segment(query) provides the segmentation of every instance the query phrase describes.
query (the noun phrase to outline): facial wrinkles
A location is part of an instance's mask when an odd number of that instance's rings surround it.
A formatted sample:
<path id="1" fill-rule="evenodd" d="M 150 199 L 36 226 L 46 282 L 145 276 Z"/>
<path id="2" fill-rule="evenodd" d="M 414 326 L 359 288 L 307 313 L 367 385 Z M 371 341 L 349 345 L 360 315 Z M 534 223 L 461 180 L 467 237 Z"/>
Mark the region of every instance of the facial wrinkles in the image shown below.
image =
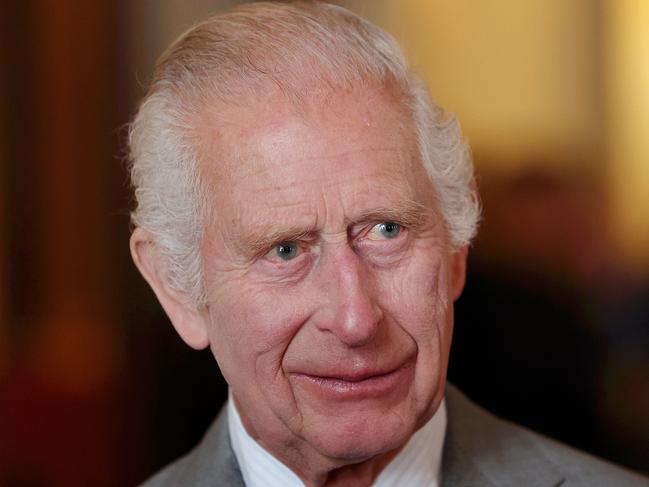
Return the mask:
<path id="1" fill-rule="evenodd" d="M 414 255 L 429 252 L 431 247 L 419 243 L 419 236 L 414 236 L 413 248 L 408 250 L 401 260 L 385 269 L 375 268 L 366 269 L 361 277 L 364 286 L 373 289 L 367 289 L 373 297 L 384 296 L 376 304 L 390 314 L 390 318 L 394 322 L 400 322 L 399 310 L 407 305 L 409 281 L 415 280 L 420 281 L 425 288 L 430 288 L 431 295 L 439 291 L 436 286 L 429 284 L 435 280 L 437 271 L 422 278 L 418 273 L 417 262 L 411 262 Z M 322 244 L 329 249 L 323 253 L 341 252 L 340 245 L 348 245 L 337 242 L 326 242 Z M 319 286 L 314 280 L 310 279 L 304 283 L 304 290 Z M 336 289 L 338 284 L 333 284 L 328 300 L 337 300 Z M 340 353 L 342 348 L 334 342 L 326 342 L 333 347 L 332 351 Z M 367 267 L 367 263 L 363 262 L 363 257 L 359 256 L 359 264 L 360 268 Z M 334 261 L 325 265 L 330 269 L 339 267 Z M 328 275 L 320 278 L 333 283 L 334 279 Z M 427 316 L 418 318 L 423 321 L 430 320 L 430 315 L 426 314 Z M 402 328 L 407 330 L 409 323 L 401 324 Z M 339 358 L 348 358 L 351 354 L 345 354 Z M 304 293 L 308 296 L 308 290 Z"/>
<path id="2" fill-rule="evenodd" d="M 417 344 L 418 354 L 422 354 L 428 350 L 427 344 L 439 334 L 439 316 L 436 312 L 435 305 L 421 308 L 421 303 L 413 301 L 421 300 L 423 296 L 430 296 L 431 303 L 435 303 L 441 291 L 438 284 L 440 272 L 439 264 L 435 263 L 427 267 L 426 274 L 422 276 L 422 270 L 414 267 L 422 265 L 422 261 L 418 259 L 415 263 L 415 266 L 411 266 L 396 279 L 388 281 L 389 289 L 385 290 L 382 295 L 395 297 L 390 301 L 382 304 L 387 308 L 386 312 L 411 339 Z M 400 312 L 403 308 L 416 309 L 420 310 L 419 314 L 407 316 L 410 322 L 404 322 Z M 417 296 L 411 296 L 409 290 L 414 288 L 421 289 Z M 418 366 L 426 366 L 420 361 L 427 357 L 419 356 Z"/>
<path id="3" fill-rule="evenodd" d="M 431 399 L 440 389 L 428 385 L 436 381 L 448 340 L 448 304 L 443 295 L 446 290 L 443 229 L 437 223 L 432 190 L 407 133 L 409 125 L 397 122 L 394 110 L 378 109 L 372 103 L 349 101 L 339 105 L 339 117 L 327 120 L 327 111 L 307 126 L 278 109 L 276 126 L 266 120 L 244 120 L 239 124 L 246 129 L 231 139 L 230 160 L 213 171 L 213 186 L 220 195 L 215 204 L 222 216 L 211 225 L 209 249 L 217 258 L 208 259 L 212 268 L 210 298 L 213 304 L 211 344 L 236 395 L 250 415 L 249 427 L 256 428 L 266 445 L 278 444 L 293 447 L 294 464 L 306 465 L 314 446 L 337 451 L 330 439 L 338 437 L 329 415 L 342 415 L 338 427 L 343 432 L 380 417 L 397 429 L 387 431 L 394 439 L 405 433 L 403 425 L 413 428 L 413 414 L 419 426 L 433 406 Z M 407 357 L 416 357 L 413 383 L 401 403 L 389 402 L 365 411 L 366 403 L 346 404 L 343 411 L 318 408 L 320 403 L 288 381 L 289 365 L 298 370 L 323 370 L 344 365 L 347 371 L 388 366 Z M 345 282 L 338 273 L 346 258 L 355 261 L 356 280 L 347 283 L 354 292 L 366 293 L 369 301 L 380 309 L 380 325 L 369 341 L 356 349 L 317 328 L 318 319 L 335 319 L 337 306 L 345 306 Z M 264 255 L 286 232 L 313 254 L 303 275 L 288 278 L 266 272 Z M 408 246 L 381 262 L 380 245 L 358 245 L 370 225 L 380 221 L 399 221 L 400 212 L 407 214 Z M 366 429 L 357 431 L 370 438 L 374 433 Z M 352 103 L 363 105 L 358 111 Z"/>
<path id="4" fill-rule="evenodd" d="M 340 200 L 344 199 L 341 195 L 342 190 L 339 187 L 331 186 L 339 190 L 334 197 L 323 196 L 328 193 L 324 190 L 322 200 L 327 199 L 333 203 L 329 204 L 323 203 L 324 220 L 335 221 L 340 222 L 346 219 L 340 214 L 345 212 L 340 208 Z M 280 300 L 285 302 L 291 300 L 290 293 L 285 290 L 280 291 L 273 291 L 272 286 L 268 291 L 267 296 L 268 308 L 272 309 L 274 301 L 280 302 Z M 341 232 L 323 232 L 322 236 L 323 244 L 346 243 L 347 233 L 343 231 Z M 403 275 L 401 279 L 396 281 L 392 280 L 387 281 L 391 288 L 389 294 L 393 294 L 398 296 L 403 294 L 403 290 L 407 287 L 404 283 L 408 278 L 407 275 Z M 276 343 L 272 338 L 268 343 L 267 349 L 259 350 L 260 355 L 267 352 L 272 353 L 273 347 Z M 285 333 L 277 333 L 277 344 L 283 341 Z M 246 282 L 242 282 L 244 287 L 240 289 L 242 295 L 248 294 L 248 290 L 245 287 Z M 326 227 L 340 228 L 344 228 L 344 226 L 330 224 Z M 292 314 L 299 315 L 298 306 L 296 305 Z M 332 215 L 337 214 L 337 218 L 327 218 L 327 215 Z M 335 211 L 326 211 L 331 207 L 335 208 Z M 254 292 L 254 288 L 249 291 Z M 407 265 L 407 262 L 402 263 Z"/>
<path id="5" fill-rule="evenodd" d="M 293 327 L 284 326 L 293 322 L 296 327 L 302 326 L 302 321 L 295 317 L 301 315 L 299 310 L 288 311 L 286 307 L 292 298 L 272 291 L 264 294 L 263 301 L 254 302 L 255 309 L 260 307 L 270 310 L 276 310 L 277 303 L 281 303 L 283 322 L 278 324 L 272 316 L 259 317 L 254 314 L 250 316 L 219 316 L 215 314 L 210 315 L 213 324 L 225 319 L 247 324 L 251 320 L 257 321 L 261 318 L 267 320 L 267 326 L 262 334 L 264 339 L 260 340 L 255 336 L 260 330 L 242 330 L 239 336 L 229 338 L 222 336 L 224 344 L 228 345 L 228 349 L 222 349 L 219 343 L 212 344 L 214 353 L 221 365 L 222 369 L 236 396 L 246 397 L 255 402 L 263 401 L 272 406 L 272 397 L 278 395 L 293 397 L 281 367 L 287 338 L 293 331 Z M 238 389 L 239 382 L 233 379 L 232 374 L 241 374 L 243 370 L 229 370 L 227 364 L 239 362 L 226 357 L 233 350 L 248 350 L 254 361 L 241 364 L 245 368 L 250 368 L 252 372 L 265 387 L 259 388 L 244 384 L 244 389 Z M 283 404 L 281 411 L 275 411 L 285 424 L 286 431 L 275 431 L 274 435 L 283 436 L 286 444 L 295 441 L 291 435 L 286 436 L 288 431 L 302 428 L 302 418 L 294 397 L 289 404 Z M 254 287 L 250 289 L 244 287 L 239 289 L 241 300 L 256 299 L 259 294 Z M 254 424 L 248 424 L 251 434 L 257 436 L 254 430 Z M 227 332 L 228 327 L 222 327 L 221 333 Z M 249 303 L 243 308 L 248 309 Z M 270 422 L 272 432 L 274 428 Z M 250 350 L 251 345 L 254 349 Z"/>
<path id="6" fill-rule="evenodd" d="M 422 357 L 422 353 L 430 350 L 441 351 L 441 340 L 449 334 L 445 331 L 448 309 L 448 304 L 443 297 L 447 287 L 447 271 L 444 265 L 445 244 L 443 239 L 438 236 L 435 226 L 428 226 L 414 241 L 413 246 L 401 265 L 400 271 L 392 274 L 384 280 L 378 280 L 383 287 L 378 294 L 389 297 L 388 301 L 382 303 L 387 315 L 396 322 L 418 345 L 419 358 L 417 366 L 425 368 L 433 366 L 433 362 L 439 362 L 435 352 Z M 418 314 L 408 318 L 417 322 L 404 322 L 401 316 L 403 309 L 419 310 Z M 414 295 L 408 291 L 416 288 L 418 292 Z M 422 308 L 422 304 L 428 301 L 428 305 Z M 423 398 L 421 404 L 426 404 Z"/>
<path id="7" fill-rule="evenodd" d="M 322 220 L 331 222 L 325 227 L 338 230 L 326 231 L 321 234 L 322 240 L 322 244 L 329 244 L 346 242 L 347 236 L 343 222 L 346 220 L 342 206 L 341 200 L 345 199 L 343 195 L 343 189 L 333 184 L 322 190 L 321 204 L 322 210 L 317 214 L 324 214 Z M 281 292 L 273 292 L 272 286 L 268 291 L 269 296 L 267 300 L 269 309 L 274 305 L 273 301 L 285 300 L 292 294 L 283 289 Z M 397 288 L 406 286 L 397 282 L 391 282 L 392 292 L 397 295 L 402 294 L 401 290 Z M 281 342 L 284 334 L 277 333 L 277 341 Z M 274 340 L 269 343 L 268 349 L 272 348 Z M 241 288 L 242 295 L 246 294 L 245 288 Z M 368 191 L 371 185 L 367 184 Z M 294 314 L 299 314 L 295 309 Z M 242 215 L 244 219 L 248 215 Z M 333 192 L 333 196 L 328 195 Z M 281 222 L 281 217 L 277 219 Z M 326 199 L 329 203 L 324 202 Z M 299 204 L 294 205 L 299 207 Z"/>
<path id="8" fill-rule="evenodd" d="M 419 344 L 423 347 L 427 346 L 431 352 L 428 358 L 434 365 L 438 372 L 436 376 L 439 380 L 443 380 L 443 376 L 440 375 L 441 371 L 445 370 L 448 358 L 447 354 L 448 348 L 445 344 L 451 334 L 452 320 L 449 308 L 444 296 L 448 277 L 447 269 L 444 262 L 437 262 L 435 268 L 435 274 L 430 278 L 431 292 L 432 297 L 429 309 L 430 313 L 431 325 L 419 338 Z M 438 386 L 434 391 L 437 395 L 437 400 L 440 400 L 444 390 Z M 431 364 L 422 363 L 421 367 L 431 366 Z M 423 398 L 424 406 L 429 398 Z M 429 416 L 421 419 L 422 424 Z"/>
<path id="9" fill-rule="evenodd" d="M 226 201 L 247 201 L 246 195 L 241 193 L 238 182 L 246 188 L 249 181 L 264 182 L 256 188 L 254 193 L 263 195 L 273 202 L 271 206 L 279 213 L 282 209 L 289 215 L 310 213 L 316 215 L 318 225 L 326 227 L 326 231 L 341 239 L 342 229 L 332 231 L 329 216 L 333 209 L 331 204 L 323 204 L 320 211 L 308 204 L 304 204 L 294 198 L 295 188 L 299 186 L 319 188 L 324 193 L 327 189 L 327 177 L 339 170 L 345 170 L 347 166 L 356 164 L 359 156 L 371 159 L 374 155 L 361 153 L 373 152 L 380 158 L 382 152 L 393 152 L 384 159 L 393 158 L 395 173 L 379 175 L 385 180 L 392 178 L 411 179 L 410 171 L 405 171 L 412 161 L 406 160 L 400 149 L 406 142 L 395 134 L 394 140 L 402 142 L 393 147 L 389 146 L 354 149 L 356 138 L 363 137 L 362 132 L 346 131 L 341 127 L 335 126 L 335 130 L 342 144 L 335 143 L 322 148 L 323 141 L 317 135 L 312 144 L 309 140 L 317 130 L 317 124 L 304 134 L 303 120 L 289 123 L 277 115 L 286 112 L 286 107 L 279 110 L 274 105 L 275 115 L 274 120 L 280 119 L 280 123 L 265 120 L 273 111 L 268 109 L 258 118 L 257 123 L 240 125 L 238 137 L 228 136 L 231 142 L 243 140 L 247 143 L 230 143 L 229 147 L 237 147 L 236 154 L 230 153 L 230 158 L 235 157 L 240 161 L 219 166 L 220 179 L 227 187 L 226 196 L 237 195 L 238 198 L 226 197 Z M 328 184 L 342 196 L 345 185 L 353 187 L 357 179 L 364 179 L 366 183 L 365 193 L 371 195 L 372 188 L 368 181 L 373 178 L 360 164 L 356 169 L 356 176 L 347 181 L 332 179 Z M 273 158 L 274 153 L 286 154 L 285 146 L 293 147 L 297 134 L 306 141 L 298 152 L 294 152 L 289 160 Z M 250 221 L 249 214 L 239 207 L 237 222 Z M 306 174 L 298 169 L 307 163 L 313 170 Z M 366 113 L 358 117 L 365 121 L 372 117 Z M 236 221 L 226 222 L 228 228 L 233 227 Z M 231 241 L 241 240 L 238 235 L 232 235 Z M 242 168 L 247 175 L 243 178 L 239 176 Z M 286 219 L 279 217 L 267 219 L 281 221 Z M 327 199 L 323 193 L 322 201 Z M 265 129 L 259 133 L 259 127 Z M 394 188 L 395 193 L 400 189 Z M 324 224 L 319 221 L 324 219 Z"/>
<path id="10" fill-rule="evenodd" d="M 364 357 L 362 361 L 360 359 L 361 356 L 355 355 L 351 355 L 351 360 L 346 360 L 351 369 L 352 369 L 362 363 L 363 365 L 367 366 L 368 364 L 367 357 L 368 359 L 367 352 L 362 355 Z M 292 421 L 296 423 L 301 423 L 301 416 L 299 412 L 300 410 L 297 404 L 297 400 L 291 391 L 293 405 L 294 414 L 289 415 L 289 422 Z M 260 355 L 257 359 L 257 364 L 256 369 L 262 369 L 266 367 L 267 361 L 267 357 Z M 333 243 L 327 241 L 327 245 L 331 247 L 339 247 L 341 243 L 337 242 Z M 278 369 L 275 374 L 278 380 L 282 378 Z M 350 359 L 350 355 L 346 354 L 340 357 L 343 359 Z M 340 347 L 336 347 L 331 351 L 340 353 Z M 269 361 L 271 362 L 276 361 L 279 354 L 277 354 Z M 303 427 L 293 424 L 293 429 L 300 429 Z M 374 356 L 374 361 L 379 362 L 378 357 Z M 269 354 L 273 354 L 272 350 L 268 350 Z M 289 344 L 285 350 L 288 350 Z"/>
<path id="11" fill-rule="evenodd" d="M 317 234 L 325 241 L 342 241 L 346 239 L 348 226 L 362 216 L 363 212 L 357 200 L 367 200 L 369 209 L 371 200 L 384 201 L 384 205 L 374 204 L 377 208 L 394 206 L 394 195 L 404 194 L 404 189 L 389 180 L 379 186 L 368 183 L 369 179 L 377 180 L 377 176 L 360 173 L 351 175 L 342 185 L 332 181 L 320 180 L 310 188 L 307 182 L 298 189 L 292 184 L 285 184 L 282 188 L 275 186 L 267 191 L 275 198 L 270 198 L 264 208 L 250 207 L 240 210 L 240 221 L 249 222 L 241 233 L 233 236 L 234 240 L 250 246 L 255 250 L 261 251 L 263 246 L 257 242 L 272 243 L 273 235 L 280 236 L 284 233 L 288 237 L 284 240 L 293 240 L 294 234 Z M 265 188 L 261 188 L 256 193 L 263 193 Z M 318 198 L 313 198 L 314 191 L 318 194 Z"/>

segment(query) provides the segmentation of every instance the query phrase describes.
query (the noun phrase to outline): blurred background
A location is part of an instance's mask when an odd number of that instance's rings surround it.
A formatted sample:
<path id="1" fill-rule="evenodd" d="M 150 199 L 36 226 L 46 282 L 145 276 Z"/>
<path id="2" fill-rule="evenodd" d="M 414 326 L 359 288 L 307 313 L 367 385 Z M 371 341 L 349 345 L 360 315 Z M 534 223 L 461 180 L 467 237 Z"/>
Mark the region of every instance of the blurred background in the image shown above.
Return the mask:
<path id="1" fill-rule="evenodd" d="M 415 68 L 429 81 L 434 98 L 460 118 L 473 150 L 485 211 L 480 235 L 472 249 L 466 291 L 456 306 L 457 322 L 449 375 L 452 381 L 489 410 L 631 468 L 649 473 L 649 2 L 642 0 L 452 0 L 360 0 L 341 3 L 382 25 L 401 41 Z M 225 386 L 209 353 L 189 351 L 176 336 L 143 280 L 136 274 L 128 254 L 128 212 L 132 203 L 123 161 L 124 128 L 143 93 L 157 56 L 171 40 L 205 14 L 239 2 L 193 0 L 30 0 L 6 1 L 0 6 L 0 486 L 133 486 L 196 443 L 225 397 Z"/>

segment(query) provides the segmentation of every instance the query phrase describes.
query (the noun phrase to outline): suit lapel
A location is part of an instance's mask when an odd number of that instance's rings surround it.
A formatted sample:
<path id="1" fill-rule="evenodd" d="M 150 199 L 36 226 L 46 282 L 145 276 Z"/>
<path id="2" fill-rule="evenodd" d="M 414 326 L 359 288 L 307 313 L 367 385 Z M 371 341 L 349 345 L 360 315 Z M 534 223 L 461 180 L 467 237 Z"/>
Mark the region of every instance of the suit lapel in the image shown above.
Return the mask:
<path id="1" fill-rule="evenodd" d="M 565 479 L 547 459 L 533 441 L 532 437 L 521 433 L 519 428 L 496 418 L 473 404 L 450 384 L 447 388 L 448 421 L 442 465 L 443 486 L 488 486 L 517 487 L 523 485 L 531 487 L 552 487 L 563 485 Z"/>
<path id="2" fill-rule="evenodd" d="M 182 470 L 175 481 L 177 485 L 196 487 L 245 487 L 235 456 L 230 445 L 229 432 L 227 422 L 227 408 L 223 407 L 218 417 L 206 433 L 200 444 L 190 453 Z"/>

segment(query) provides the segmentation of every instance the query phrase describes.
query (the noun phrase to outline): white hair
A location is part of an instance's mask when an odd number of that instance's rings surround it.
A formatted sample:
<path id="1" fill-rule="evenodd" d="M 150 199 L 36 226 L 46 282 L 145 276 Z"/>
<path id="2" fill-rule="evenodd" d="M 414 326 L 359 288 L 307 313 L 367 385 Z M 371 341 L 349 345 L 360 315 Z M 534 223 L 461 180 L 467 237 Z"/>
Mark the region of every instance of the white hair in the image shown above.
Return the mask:
<path id="1" fill-rule="evenodd" d="M 403 105 L 413 119 L 422 162 L 432 182 L 451 245 L 456 248 L 469 244 L 476 232 L 480 209 L 474 184 L 471 157 L 456 120 L 434 104 L 424 83 L 411 72 L 396 41 L 383 30 L 341 7 L 315 2 L 276 3 L 262 2 L 242 6 L 212 17 L 190 29 L 176 40 L 159 59 L 150 87 L 130 127 L 129 136 L 131 178 L 137 204 L 132 213 L 133 224 L 149 231 L 166 261 L 169 284 L 196 304 L 204 303 L 200 244 L 209 209 L 199 173 L 197 143 L 192 137 L 192 122 L 207 103 L 248 103 L 246 109 L 254 109 L 251 100 L 261 100 L 271 85 L 297 104 L 304 101 L 315 86 L 325 89 L 384 87 L 398 93 Z"/>

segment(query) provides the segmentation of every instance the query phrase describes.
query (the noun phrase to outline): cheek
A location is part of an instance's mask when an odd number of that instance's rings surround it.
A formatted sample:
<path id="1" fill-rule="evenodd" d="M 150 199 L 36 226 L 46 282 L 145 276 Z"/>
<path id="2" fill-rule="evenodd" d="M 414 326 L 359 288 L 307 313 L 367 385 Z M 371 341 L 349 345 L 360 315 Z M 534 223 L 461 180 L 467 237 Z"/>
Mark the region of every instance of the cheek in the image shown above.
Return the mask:
<path id="1" fill-rule="evenodd" d="M 379 279 L 382 284 L 381 294 L 384 308 L 390 320 L 412 339 L 416 346 L 417 354 L 414 379 L 411 396 L 417 417 L 424 421 L 434 413 L 444 393 L 444 383 L 451 341 L 453 317 L 452 312 L 452 301 L 449 297 L 448 265 L 442 254 L 430 249 L 421 249 L 421 253 L 409 261 L 397 271 L 384 273 Z"/>
<path id="2" fill-rule="evenodd" d="M 246 375 L 249 381 L 252 375 L 266 379 L 280 372 L 282 358 L 286 349 L 304 321 L 306 313 L 301 305 L 290 292 L 282 292 L 237 281 L 221 287 L 210 295 L 210 346 L 226 379 L 231 385 L 239 375 Z"/>
<path id="3" fill-rule="evenodd" d="M 450 302 L 449 295 L 448 269 L 443 259 L 437 257 L 431 252 L 427 252 L 419 258 L 412 258 L 400 268 L 396 270 L 386 270 L 382 272 L 379 278 L 382 299 L 385 307 L 402 326 L 412 335 L 437 335 L 438 328 L 445 328 L 447 322 Z"/>

